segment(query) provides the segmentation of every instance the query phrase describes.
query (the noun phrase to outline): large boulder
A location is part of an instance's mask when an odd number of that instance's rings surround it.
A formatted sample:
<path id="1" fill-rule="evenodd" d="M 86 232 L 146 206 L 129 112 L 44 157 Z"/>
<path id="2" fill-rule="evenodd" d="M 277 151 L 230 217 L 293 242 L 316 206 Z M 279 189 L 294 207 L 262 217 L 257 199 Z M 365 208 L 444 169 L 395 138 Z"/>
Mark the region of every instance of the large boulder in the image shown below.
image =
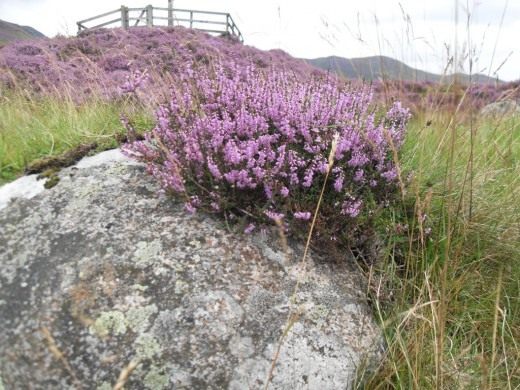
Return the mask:
<path id="1" fill-rule="evenodd" d="M 517 101 L 508 99 L 494 102 L 489 104 L 482 108 L 481 113 L 482 116 L 490 118 L 501 118 L 509 116 L 516 116 L 520 115 L 520 103 Z"/>
<path id="2" fill-rule="evenodd" d="M 84 163 L 62 170 L 57 186 L 26 199 L 12 199 L 0 212 L 0 388 L 11 389 L 111 389 L 119 379 L 127 389 L 211 388 L 216 389 L 263 389 L 271 372 L 270 389 L 344 389 L 349 387 L 360 365 L 377 357 L 381 346 L 381 337 L 365 301 L 362 278 L 349 264 L 334 264 L 312 252 L 303 271 L 301 261 L 302 245 L 290 242 L 286 250 L 279 242 L 277 234 L 264 233 L 248 236 L 230 233 L 223 223 L 203 214 L 189 215 L 172 199 L 157 195 L 157 187 L 141 165 L 119 158 L 101 165 Z"/>

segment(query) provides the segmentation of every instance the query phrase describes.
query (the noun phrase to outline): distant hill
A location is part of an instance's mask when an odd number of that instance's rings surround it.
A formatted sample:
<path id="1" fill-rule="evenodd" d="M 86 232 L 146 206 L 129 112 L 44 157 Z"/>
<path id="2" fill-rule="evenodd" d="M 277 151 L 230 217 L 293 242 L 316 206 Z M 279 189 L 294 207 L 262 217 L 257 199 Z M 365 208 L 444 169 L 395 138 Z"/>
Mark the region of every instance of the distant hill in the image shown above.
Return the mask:
<path id="1" fill-rule="evenodd" d="M 28 39 L 40 38 L 45 37 L 45 35 L 33 28 L 28 26 L 22 26 L 12 23 L 0 20 L 0 46 L 12 41 Z"/>
<path id="2" fill-rule="evenodd" d="M 331 71 L 350 79 L 358 79 L 371 80 L 384 79 L 410 81 L 451 82 L 456 77 L 459 82 L 466 84 L 469 82 L 469 75 L 461 73 L 454 75 L 441 75 L 428 72 L 413 68 L 398 60 L 384 56 L 375 56 L 350 59 L 334 56 L 318 58 L 305 60 L 310 64 L 327 71 Z M 481 74 L 472 75 L 472 81 L 479 83 L 493 83 L 498 80 Z"/>

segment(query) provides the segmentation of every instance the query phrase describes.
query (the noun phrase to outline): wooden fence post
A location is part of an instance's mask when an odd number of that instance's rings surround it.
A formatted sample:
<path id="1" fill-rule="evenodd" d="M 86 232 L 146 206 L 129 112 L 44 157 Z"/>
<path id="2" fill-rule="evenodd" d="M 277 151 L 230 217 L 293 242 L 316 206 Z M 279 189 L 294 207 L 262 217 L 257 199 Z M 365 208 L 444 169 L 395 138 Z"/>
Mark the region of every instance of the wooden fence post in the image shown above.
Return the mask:
<path id="1" fill-rule="evenodd" d="M 193 27 L 193 11 L 190 11 L 190 29 L 194 28 Z"/>
<path id="2" fill-rule="evenodd" d="M 129 27 L 129 12 L 128 7 L 122 6 L 121 7 L 121 19 L 122 27 L 126 29 L 127 28 Z"/>
<path id="3" fill-rule="evenodd" d="M 148 5 L 146 8 L 146 22 L 148 27 L 153 27 L 153 9 L 152 5 Z"/>
<path id="4" fill-rule="evenodd" d="M 168 26 L 172 27 L 173 25 L 173 0 L 168 0 Z"/>

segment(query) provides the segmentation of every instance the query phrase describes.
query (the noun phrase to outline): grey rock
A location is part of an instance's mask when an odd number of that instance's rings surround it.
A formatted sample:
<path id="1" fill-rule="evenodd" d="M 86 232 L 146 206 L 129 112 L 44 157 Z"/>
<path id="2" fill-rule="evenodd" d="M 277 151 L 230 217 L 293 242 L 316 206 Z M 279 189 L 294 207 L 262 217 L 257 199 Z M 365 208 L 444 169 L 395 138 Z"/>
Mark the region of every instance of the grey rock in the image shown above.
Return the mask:
<path id="1" fill-rule="evenodd" d="M 137 366 L 127 379 L 126 389 L 206 388 L 211 389 L 263 389 L 270 373 L 274 356 L 278 355 L 268 389 L 344 389 L 349 387 L 358 367 L 365 361 L 377 359 L 381 349 L 381 338 L 362 293 L 365 281 L 350 264 L 332 264 L 316 254 L 309 255 L 304 272 L 301 260 L 303 245 L 291 241 L 286 253 L 279 245 L 276 232 L 246 236 L 229 233 L 222 223 L 204 214 L 189 215 L 172 199 L 157 195 L 157 186 L 141 166 L 113 160 L 105 165 L 67 168 L 61 172 L 58 185 L 29 199 L 16 199 L 0 212 L 0 388 L 13 389 L 110 389 L 129 362 L 137 362 Z"/>
<path id="2" fill-rule="evenodd" d="M 512 100 L 504 100 L 491 103 L 482 108 L 481 115 L 485 117 L 500 118 L 510 116 L 515 116 L 520 115 L 520 105 L 518 101 Z"/>

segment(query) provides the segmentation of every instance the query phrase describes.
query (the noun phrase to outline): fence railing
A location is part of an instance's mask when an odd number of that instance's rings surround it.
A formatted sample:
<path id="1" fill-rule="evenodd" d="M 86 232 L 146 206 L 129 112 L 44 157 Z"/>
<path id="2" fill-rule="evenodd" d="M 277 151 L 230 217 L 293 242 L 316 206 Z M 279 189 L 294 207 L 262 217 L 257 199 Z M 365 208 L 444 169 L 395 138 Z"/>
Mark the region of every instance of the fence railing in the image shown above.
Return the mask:
<path id="1" fill-rule="evenodd" d="M 88 31 L 104 27 L 111 27 L 120 26 L 124 28 L 128 28 L 143 25 L 150 27 L 155 26 L 182 26 L 207 32 L 217 34 L 230 34 L 243 42 L 243 37 L 238 27 L 229 13 L 181 9 L 153 7 L 149 5 L 143 8 L 131 8 L 124 6 L 118 9 L 111 11 L 77 22 L 78 30 L 78 34 Z"/>

